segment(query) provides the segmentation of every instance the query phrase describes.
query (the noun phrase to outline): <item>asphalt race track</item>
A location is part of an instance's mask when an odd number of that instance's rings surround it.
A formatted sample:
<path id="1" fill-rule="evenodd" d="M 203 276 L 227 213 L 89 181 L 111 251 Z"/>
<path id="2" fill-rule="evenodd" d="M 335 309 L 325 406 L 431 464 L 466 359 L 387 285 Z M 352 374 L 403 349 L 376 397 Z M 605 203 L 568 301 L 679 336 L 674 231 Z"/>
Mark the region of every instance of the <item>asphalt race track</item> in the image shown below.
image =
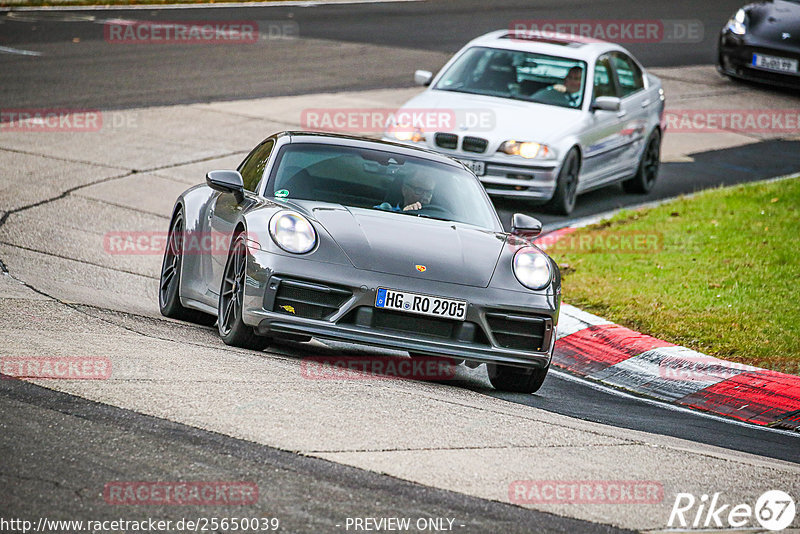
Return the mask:
<path id="1" fill-rule="evenodd" d="M 92 387 L 0 379 L 0 517 L 81 519 L 219 517 L 233 515 L 226 507 L 108 506 L 101 497 L 104 483 L 115 480 L 246 480 L 258 483 L 260 499 L 245 515 L 279 517 L 286 532 L 344 532 L 347 517 L 455 518 L 456 532 L 613 532 L 664 529 L 675 493 L 727 491 L 737 497 L 755 499 L 765 489 L 797 490 L 800 485 L 800 436 L 664 406 L 554 372 L 535 396 L 493 391 L 483 368 L 459 367 L 456 379 L 445 384 L 403 381 L 312 384 L 298 376 L 299 359 L 310 354 L 383 354 L 363 347 L 330 343 L 286 343 L 255 353 L 223 346 L 213 329 L 161 319 L 154 298 L 161 258 L 108 258 L 90 248 L 102 232 L 134 225 L 165 231 L 174 193 L 200 181 L 210 165 L 235 165 L 259 138 L 295 123 L 271 112 L 270 98 L 284 97 L 273 108 L 311 106 L 320 93 L 340 93 L 392 103 L 410 92 L 413 70 L 437 70 L 466 40 L 519 19 L 680 19 L 699 21 L 705 31 L 701 42 L 687 44 L 632 44 L 628 48 L 682 95 L 675 102 L 690 107 L 708 96 L 736 103 L 754 99 L 761 108 L 798 108 L 800 98 L 787 92 L 711 79 L 716 33 L 741 2 L 728 0 L 553 2 L 430 1 L 246 8 L 41 11 L 0 12 L 0 108 L 74 108 L 112 110 L 137 118 L 140 129 L 92 144 L 73 137 L 43 134 L 34 142 L 0 133 L 0 272 L 0 355 L 101 353 L 119 356 L 121 379 Z M 505 225 L 515 211 L 533 214 L 549 229 L 624 206 L 664 199 L 709 188 L 800 172 L 799 135 L 724 135 L 701 142 L 677 136 L 665 155 L 658 184 L 648 196 L 625 195 L 616 185 L 582 195 L 570 219 L 542 213 L 538 207 L 507 199 L 495 202 Z M 296 23 L 298 38 L 261 41 L 257 44 L 127 46 L 105 42 L 102 24 L 109 20 L 249 20 Z M 524 477 L 539 479 L 662 479 L 664 502 L 648 508 L 508 505 L 508 483 Z"/>
<path id="2" fill-rule="evenodd" d="M 707 64 L 714 60 L 716 34 L 739 5 L 738 0 L 676 1 L 548 2 L 494 1 L 490 10 L 483 1 L 442 1 L 363 4 L 333 6 L 215 9 L 64 12 L 17 12 L 0 19 L 0 46 L 43 52 L 36 62 L 25 56 L 0 53 L 0 70 L 15 74 L 1 78 L 0 85 L 5 107 L 47 106 L 114 108 L 316 93 L 328 91 L 411 86 L 411 74 L 416 68 L 436 70 L 468 40 L 491 30 L 507 28 L 513 19 L 684 19 L 702 22 L 703 42 L 682 44 L 634 43 L 629 48 L 649 67 Z M 160 21 L 183 20 L 255 20 L 265 24 L 272 21 L 296 23 L 300 42 L 266 41 L 257 46 L 231 44 L 214 48 L 185 45 L 160 45 L 154 49 L 104 43 L 103 22 L 112 19 Z"/>

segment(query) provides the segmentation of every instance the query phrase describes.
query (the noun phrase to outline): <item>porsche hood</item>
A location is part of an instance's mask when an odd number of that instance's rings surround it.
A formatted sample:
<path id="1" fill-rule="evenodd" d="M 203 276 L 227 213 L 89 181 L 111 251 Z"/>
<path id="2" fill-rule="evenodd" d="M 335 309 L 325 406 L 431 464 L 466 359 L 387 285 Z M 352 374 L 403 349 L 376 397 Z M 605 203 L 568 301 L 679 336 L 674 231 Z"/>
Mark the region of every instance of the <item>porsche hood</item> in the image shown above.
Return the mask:
<path id="1" fill-rule="evenodd" d="M 303 203 L 311 215 L 321 223 L 341 248 L 356 268 L 365 270 L 479 287 L 487 287 L 491 278 L 505 242 L 505 235 L 500 233 L 456 223 L 375 210 L 347 207 L 329 204 L 313 206 Z"/>

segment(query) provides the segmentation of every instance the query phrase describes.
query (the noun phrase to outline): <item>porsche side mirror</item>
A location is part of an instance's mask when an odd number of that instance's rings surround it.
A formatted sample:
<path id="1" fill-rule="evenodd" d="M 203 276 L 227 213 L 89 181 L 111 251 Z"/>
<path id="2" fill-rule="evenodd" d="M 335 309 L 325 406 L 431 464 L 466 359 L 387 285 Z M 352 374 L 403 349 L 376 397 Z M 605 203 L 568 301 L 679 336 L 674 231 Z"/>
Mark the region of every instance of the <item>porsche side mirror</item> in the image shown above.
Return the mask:
<path id="1" fill-rule="evenodd" d="M 423 70 L 416 70 L 414 76 L 414 80 L 415 84 L 422 86 L 426 86 L 430 85 L 433 76 L 432 72 Z"/>
<path id="2" fill-rule="evenodd" d="M 234 170 L 217 170 L 206 173 L 206 182 L 208 186 L 217 191 L 233 194 L 237 202 L 241 202 L 244 198 L 243 178 L 239 172 Z"/>
<path id="3" fill-rule="evenodd" d="M 523 237 L 535 237 L 542 233 L 542 224 L 538 219 L 521 213 L 515 213 L 512 218 L 511 233 Z"/>
<path id="4" fill-rule="evenodd" d="M 616 97 L 601 96 L 595 99 L 591 106 L 591 111 L 600 110 L 607 111 L 616 112 L 620 111 L 621 107 L 621 100 Z"/>

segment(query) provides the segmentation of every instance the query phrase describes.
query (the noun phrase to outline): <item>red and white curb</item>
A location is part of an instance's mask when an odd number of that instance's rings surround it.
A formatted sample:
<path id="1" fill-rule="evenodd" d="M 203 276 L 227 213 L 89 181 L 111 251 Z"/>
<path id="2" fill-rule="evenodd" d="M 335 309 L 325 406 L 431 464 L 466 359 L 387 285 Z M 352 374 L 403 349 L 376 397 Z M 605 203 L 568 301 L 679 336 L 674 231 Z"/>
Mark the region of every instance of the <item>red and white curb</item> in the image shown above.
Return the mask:
<path id="1" fill-rule="evenodd" d="M 580 377 L 665 402 L 735 419 L 754 424 L 800 431 L 800 376 L 792 375 L 726 361 L 631 330 L 567 304 L 562 304 L 552 365 Z M 575 231 L 576 227 L 568 227 L 546 234 L 536 241 L 545 248 L 565 235 Z"/>

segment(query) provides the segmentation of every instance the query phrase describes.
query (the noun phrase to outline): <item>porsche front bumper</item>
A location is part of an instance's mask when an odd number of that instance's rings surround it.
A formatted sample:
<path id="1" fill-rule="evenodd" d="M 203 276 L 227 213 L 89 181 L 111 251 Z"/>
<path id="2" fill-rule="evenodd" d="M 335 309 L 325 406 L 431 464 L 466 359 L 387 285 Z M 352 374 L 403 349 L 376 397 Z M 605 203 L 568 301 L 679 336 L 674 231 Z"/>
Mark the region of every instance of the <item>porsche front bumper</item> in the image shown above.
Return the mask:
<path id="1" fill-rule="evenodd" d="M 549 364 L 553 350 L 560 298 L 552 294 L 469 286 L 355 269 L 350 265 L 316 262 L 307 259 L 249 250 L 243 320 L 261 335 L 308 335 L 325 339 L 365 344 L 438 356 L 447 356 L 479 362 L 541 368 Z M 464 322 L 385 310 L 374 306 L 378 287 L 466 300 L 468 304 Z"/>

